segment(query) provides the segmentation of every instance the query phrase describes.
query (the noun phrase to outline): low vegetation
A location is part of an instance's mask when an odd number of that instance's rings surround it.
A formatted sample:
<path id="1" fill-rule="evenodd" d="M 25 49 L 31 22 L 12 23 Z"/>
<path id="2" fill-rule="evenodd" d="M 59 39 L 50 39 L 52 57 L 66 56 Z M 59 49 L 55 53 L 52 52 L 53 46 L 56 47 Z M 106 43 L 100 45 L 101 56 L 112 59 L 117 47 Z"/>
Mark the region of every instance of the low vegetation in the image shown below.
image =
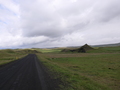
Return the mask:
<path id="1" fill-rule="evenodd" d="M 13 49 L 15 50 L 9 49 L 2 49 L 4 50 L 0 50 L 0 66 L 3 65 L 7 64 L 8 63 L 23 57 L 30 53 L 36 53 L 39 51 L 28 49 Z"/>
<path id="2" fill-rule="evenodd" d="M 117 47 L 95 47 L 95 49 L 93 50 L 89 50 L 88 53 L 120 53 L 120 46 L 115 46 Z"/>
<path id="3" fill-rule="evenodd" d="M 49 72 L 52 79 L 57 80 L 60 88 L 60 90 L 120 90 L 120 85 L 119 87 L 120 79 L 120 46 L 112 47 L 90 47 L 89 45 L 85 45 L 79 48 L 65 48 L 43 49 L 36 49 L 38 48 L 30 49 L 16 49 L 12 50 L 10 49 L 0 50 L 0 66 L 18 59 L 21 58 L 30 53 L 35 53 L 43 64 L 44 65 L 45 65 Z"/>
<path id="4" fill-rule="evenodd" d="M 77 53 L 79 52 L 71 53 L 57 53 L 51 54 L 53 53 L 37 54 L 37 55 L 41 62 L 52 72 L 50 76 L 54 76 L 54 79 L 59 80 L 61 81 L 59 83 L 61 90 L 118 90 L 120 89 L 119 85 L 120 81 L 120 47 L 103 47 L 101 48 L 96 48 L 92 50 L 90 50 L 85 53 Z"/>
<path id="5" fill-rule="evenodd" d="M 61 48 L 53 48 L 55 49 L 51 48 L 45 48 L 47 49 L 43 48 L 45 49 L 36 48 L 38 49 L 34 49 L 36 50 L 43 53 L 59 53 L 61 50 Z"/>

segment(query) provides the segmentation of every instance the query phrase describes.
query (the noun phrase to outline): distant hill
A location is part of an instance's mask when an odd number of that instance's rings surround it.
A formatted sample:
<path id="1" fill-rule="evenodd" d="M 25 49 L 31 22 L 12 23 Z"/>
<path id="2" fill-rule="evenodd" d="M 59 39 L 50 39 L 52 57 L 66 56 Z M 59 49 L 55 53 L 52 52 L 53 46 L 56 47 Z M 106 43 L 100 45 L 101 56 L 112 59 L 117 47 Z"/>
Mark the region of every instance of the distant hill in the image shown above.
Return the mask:
<path id="1" fill-rule="evenodd" d="M 76 52 L 81 53 L 85 53 L 89 50 L 92 50 L 93 48 L 87 44 L 84 45 L 79 48 L 75 49 L 64 49 L 60 52 Z"/>
<path id="2" fill-rule="evenodd" d="M 107 47 L 116 46 L 120 46 L 120 43 L 116 43 L 112 44 L 106 44 L 94 45 L 90 45 L 88 46 L 95 47 Z M 65 48 L 78 48 L 82 46 L 80 46 L 68 46 Z"/>
<path id="3" fill-rule="evenodd" d="M 84 52 L 84 53 L 88 51 L 88 50 L 92 50 L 93 48 L 90 46 L 86 44 L 85 45 L 79 48 L 78 51 L 79 52 Z"/>
<path id="4" fill-rule="evenodd" d="M 108 44 L 96 45 L 90 45 L 93 47 L 109 47 L 116 46 L 120 46 L 120 43 L 116 43 L 114 44 Z"/>
<path id="5" fill-rule="evenodd" d="M 24 54 L 29 53 L 27 54 L 34 53 L 42 53 L 40 51 L 29 49 L 2 49 L 1 51 L 0 49 L 0 53 L 26 53 Z"/>

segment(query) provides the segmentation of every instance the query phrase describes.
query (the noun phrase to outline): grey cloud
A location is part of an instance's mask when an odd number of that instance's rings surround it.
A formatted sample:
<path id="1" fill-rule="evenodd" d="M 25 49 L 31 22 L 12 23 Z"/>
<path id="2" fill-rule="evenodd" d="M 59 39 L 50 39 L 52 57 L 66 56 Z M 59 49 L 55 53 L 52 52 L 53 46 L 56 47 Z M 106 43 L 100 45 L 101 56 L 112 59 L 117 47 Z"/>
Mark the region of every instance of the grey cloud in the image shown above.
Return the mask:
<path id="1" fill-rule="evenodd" d="M 100 1 L 98 1 L 96 5 L 95 5 L 93 10 L 92 13 L 93 14 L 92 17 L 94 17 L 95 21 L 100 22 L 107 22 L 115 18 L 116 17 L 120 17 L 120 4 L 119 6 L 120 0 L 105 0 L 104 2 Z"/>
<path id="2" fill-rule="evenodd" d="M 23 36 L 29 36 L 29 37 L 42 35 L 50 37 L 59 37 L 68 33 L 74 32 L 74 30 L 79 29 L 81 29 L 78 27 L 82 27 L 86 25 L 82 23 L 84 22 L 80 22 L 79 15 L 80 14 L 79 11 L 80 11 L 79 4 L 77 2 L 73 4 L 74 3 L 70 3 L 67 1 L 64 2 L 69 3 L 65 6 L 65 4 L 62 6 L 66 8 L 65 9 L 64 11 L 63 9 L 65 8 L 60 7 L 61 8 L 55 8 L 54 5 L 49 5 L 49 3 L 45 1 L 46 2 L 42 1 L 44 3 L 42 4 L 40 2 L 32 3 L 28 5 L 27 5 L 26 9 L 24 8 L 24 4 L 22 8 L 26 10 L 23 10 L 22 10 L 21 14 L 22 12 L 21 18 L 23 19 L 22 23 L 23 21 Z M 65 13 L 66 11 L 66 15 L 64 15 Z M 45 5 L 43 5 L 44 4 L 45 2 Z M 63 1 L 62 3 L 64 3 Z M 59 7 L 59 6 L 61 5 L 57 6 Z M 76 18 L 77 17 L 79 18 Z"/>
<path id="3" fill-rule="evenodd" d="M 30 47 L 34 46 L 38 47 L 57 46 L 63 46 L 78 45 L 88 43 L 93 44 L 119 41 L 119 37 L 118 33 L 120 33 L 119 29 L 120 27 L 120 0 L 68 0 L 14 0 L 2 0 L 4 1 L 0 1 L 0 4 L 4 6 L 8 9 L 10 9 L 10 11 L 4 10 L 5 9 L 0 9 L 1 13 L 0 14 L 0 20 L 3 21 L 3 22 L 0 22 L 0 28 L 2 33 L 0 33 L 0 38 L 1 45 L 2 47 L 6 46 L 13 46 Z M 11 3 L 11 7 L 9 3 Z M 6 22 L 6 24 L 2 23 Z M 5 39 L 4 41 L 1 39 Z"/>
<path id="4" fill-rule="evenodd" d="M 119 12 L 120 8 L 118 1 L 119 2 L 118 0 L 112 0 L 98 1 L 93 0 L 89 1 L 90 0 L 80 1 L 78 0 L 75 2 L 74 3 L 66 0 L 64 2 L 62 1 L 57 1 L 60 3 L 54 3 L 56 4 L 52 3 L 56 1 L 53 0 L 52 2 L 48 2 L 47 0 L 42 1 L 44 0 L 38 1 L 36 0 L 35 2 L 29 3 L 27 4 L 27 1 L 22 5 L 21 3 L 21 12 L 22 26 L 23 36 L 28 37 L 45 36 L 54 39 L 50 42 L 57 41 L 53 38 L 57 38 L 58 39 L 68 34 L 73 34 L 71 33 L 77 32 L 81 33 L 84 30 L 89 30 L 87 27 L 89 26 L 94 27 L 94 25 L 98 24 L 101 22 L 107 22 L 113 19 L 118 16 L 119 16 Z M 26 3 L 27 5 L 26 7 Z M 87 29 L 84 29 L 85 28 Z"/>
<path id="5" fill-rule="evenodd" d="M 111 3 L 114 5 L 112 5 L 105 10 L 104 15 L 106 15 L 106 17 L 102 19 L 105 21 L 108 21 L 115 18 L 116 17 L 120 17 L 120 5 L 119 6 L 118 2 L 115 3 Z M 119 2 L 120 4 L 120 0 Z"/>

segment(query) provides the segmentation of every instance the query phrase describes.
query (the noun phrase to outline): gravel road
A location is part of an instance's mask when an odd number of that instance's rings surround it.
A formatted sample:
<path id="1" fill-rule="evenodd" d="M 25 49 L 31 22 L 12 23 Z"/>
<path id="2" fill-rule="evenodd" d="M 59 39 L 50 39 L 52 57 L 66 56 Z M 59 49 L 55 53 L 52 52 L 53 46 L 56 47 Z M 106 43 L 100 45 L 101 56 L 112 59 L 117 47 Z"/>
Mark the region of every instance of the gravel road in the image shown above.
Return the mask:
<path id="1" fill-rule="evenodd" d="M 46 76 L 43 69 L 42 68 L 42 67 L 35 54 L 30 54 L 25 57 L 19 60 L 17 60 L 5 66 L 0 68 L 0 90 L 54 90 L 54 87 L 50 87 L 48 82 L 46 82 L 46 78 L 47 79 L 50 77 L 46 77 L 49 75 Z"/>

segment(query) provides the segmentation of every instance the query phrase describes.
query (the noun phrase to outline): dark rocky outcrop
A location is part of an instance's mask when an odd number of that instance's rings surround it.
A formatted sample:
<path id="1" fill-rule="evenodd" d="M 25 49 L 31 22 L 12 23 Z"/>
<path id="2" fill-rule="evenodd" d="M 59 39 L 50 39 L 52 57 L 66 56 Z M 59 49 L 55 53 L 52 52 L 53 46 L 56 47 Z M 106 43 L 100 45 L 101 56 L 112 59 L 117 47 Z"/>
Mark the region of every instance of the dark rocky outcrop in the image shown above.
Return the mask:
<path id="1" fill-rule="evenodd" d="M 85 53 L 89 50 L 92 50 L 93 48 L 87 44 L 86 44 L 81 47 L 77 49 L 64 49 L 60 52 L 74 52 L 72 53 L 76 52 L 81 53 Z"/>
<path id="2" fill-rule="evenodd" d="M 85 53 L 89 50 L 92 50 L 93 48 L 86 44 L 85 45 L 79 48 L 78 51 L 78 52 L 82 52 Z"/>

